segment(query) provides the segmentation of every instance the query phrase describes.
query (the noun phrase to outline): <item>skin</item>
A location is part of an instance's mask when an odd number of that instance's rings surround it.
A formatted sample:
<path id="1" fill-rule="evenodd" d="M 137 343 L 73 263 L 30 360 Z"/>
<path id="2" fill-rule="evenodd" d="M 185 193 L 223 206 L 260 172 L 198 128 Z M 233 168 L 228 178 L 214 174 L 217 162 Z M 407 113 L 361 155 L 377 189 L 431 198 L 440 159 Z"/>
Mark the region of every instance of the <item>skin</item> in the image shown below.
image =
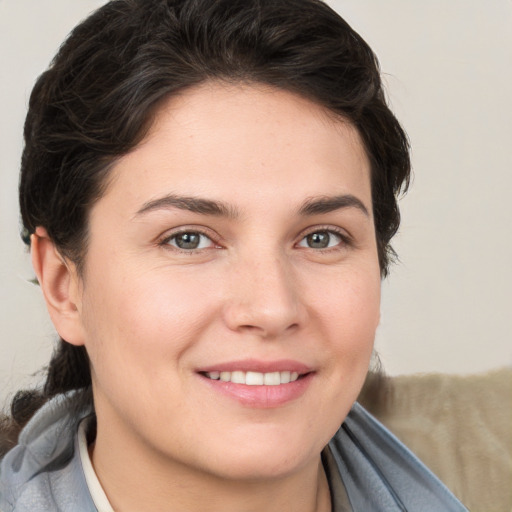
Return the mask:
<path id="1" fill-rule="evenodd" d="M 232 85 L 209 83 L 188 90 L 163 104 L 145 141 L 115 164 L 106 194 L 90 209 L 90 235 L 83 275 L 78 276 L 72 263 L 61 257 L 41 227 L 33 238 L 33 261 L 55 326 L 64 340 L 86 346 L 91 362 L 99 434 L 91 451 L 93 466 L 116 512 L 143 510 L 209 511 L 330 511 L 329 493 L 319 454 L 341 424 L 357 396 L 368 369 L 380 308 L 380 274 L 371 204 L 369 163 L 356 130 L 349 124 L 328 114 L 322 107 L 291 93 L 257 85 Z M 216 391 L 198 371 L 206 366 L 251 358 L 263 362 L 294 359 L 312 370 L 304 393 L 275 407 L 251 406 Z M 222 204 L 221 212 L 197 213 L 169 203 L 167 197 L 202 198 Z M 203 232 L 199 250 L 178 249 L 176 232 Z M 304 204 L 340 195 L 343 199 L 315 213 Z M 310 247 L 312 232 L 330 240 L 327 248 Z"/>

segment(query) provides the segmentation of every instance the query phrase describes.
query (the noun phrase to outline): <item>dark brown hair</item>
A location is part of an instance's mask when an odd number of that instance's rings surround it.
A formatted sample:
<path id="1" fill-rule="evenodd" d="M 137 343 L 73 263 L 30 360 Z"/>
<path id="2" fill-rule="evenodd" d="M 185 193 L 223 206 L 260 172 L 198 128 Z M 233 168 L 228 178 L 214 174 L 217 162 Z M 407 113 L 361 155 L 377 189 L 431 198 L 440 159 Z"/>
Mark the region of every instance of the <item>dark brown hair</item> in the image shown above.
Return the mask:
<path id="1" fill-rule="evenodd" d="M 147 132 L 155 111 L 163 100 L 187 88 L 208 80 L 262 83 L 293 92 L 310 99 L 352 123 L 359 131 L 371 163 L 372 198 L 381 275 L 386 276 L 393 253 L 389 242 L 399 227 L 398 193 L 407 187 L 410 170 L 408 141 L 404 132 L 386 103 L 376 56 L 362 38 L 337 14 L 321 0 L 112 0 L 99 9 L 74 29 L 46 71 L 38 79 L 31 96 L 24 132 L 25 140 L 20 179 L 20 202 L 25 241 L 37 226 L 44 226 L 59 251 L 76 263 L 80 272 L 87 250 L 88 212 L 104 191 L 112 164 L 138 144 Z M 55 394 L 92 385 L 86 351 L 61 340 L 49 365 L 46 383 L 42 392 L 20 395 L 13 401 L 12 412 L 18 429 L 39 405 Z"/>

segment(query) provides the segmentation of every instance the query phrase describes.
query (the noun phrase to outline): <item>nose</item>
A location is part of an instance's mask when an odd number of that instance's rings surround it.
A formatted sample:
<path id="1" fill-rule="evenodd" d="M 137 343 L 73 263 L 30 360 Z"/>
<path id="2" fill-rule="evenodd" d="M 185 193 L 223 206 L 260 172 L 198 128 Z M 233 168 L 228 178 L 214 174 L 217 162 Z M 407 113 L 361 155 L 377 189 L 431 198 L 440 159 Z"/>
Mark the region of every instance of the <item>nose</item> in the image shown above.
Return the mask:
<path id="1" fill-rule="evenodd" d="M 283 259 L 275 256 L 254 258 L 253 255 L 248 257 L 245 262 L 238 262 L 230 268 L 227 290 L 228 297 L 225 305 L 224 314 L 225 322 L 231 330 L 243 333 L 249 333 L 265 339 L 273 339 L 291 332 L 303 325 L 306 319 L 306 309 L 301 299 L 300 286 L 292 271 Z"/>

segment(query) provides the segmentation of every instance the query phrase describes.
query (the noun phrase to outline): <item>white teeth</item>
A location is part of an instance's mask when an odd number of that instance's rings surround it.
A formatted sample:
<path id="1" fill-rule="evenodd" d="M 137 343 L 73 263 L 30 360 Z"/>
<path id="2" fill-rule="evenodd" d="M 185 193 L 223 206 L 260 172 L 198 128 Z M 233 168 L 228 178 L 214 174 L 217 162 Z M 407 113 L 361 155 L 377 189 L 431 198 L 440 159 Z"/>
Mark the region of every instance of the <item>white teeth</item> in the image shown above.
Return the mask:
<path id="1" fill-rule="evenodd" d="M 211 372 L 208 372 L 204 375 L 213 380 L 218 380 L 240 384 L 251 385 L 262 385 L 273 386 L 293 382 L 297 380 L 299 376 L 299 372 L 292 372 L 288 371 L 264 373 L 248 371 L 250 372 L 238 371 L 228 372 L 224 371 L 222 372 L 215 371 Z"/>
<path id="2" fill-rule="evenodd" d="M 280 373 L 280 380 L 281 384 L 285 384 L 290 382 L 291 378 L 291 373 L 292 372 L 286 371 Z"/>
<path id="3" fill-rule="evenodd" d="M 267 385 L 279 385 L 280 383 L 280 372 L 274 372 L 270 373 L 265 373 L 264 376 L 264 384 Z"/>
<path id="4" fill-rule="evenodd" d="M 264 374 L 257 372 L 247 372 L 246 375 L 245 384 L 248 385 L 263 385 L 264 383 Z"/>
<path id="5" fill-rule="evenodd" d="M 235 371 L 231 373 L 231 382 L 241 384 L 245 384 L 246 382 L 246 377 L 244 372 L 240 371 Z"/>

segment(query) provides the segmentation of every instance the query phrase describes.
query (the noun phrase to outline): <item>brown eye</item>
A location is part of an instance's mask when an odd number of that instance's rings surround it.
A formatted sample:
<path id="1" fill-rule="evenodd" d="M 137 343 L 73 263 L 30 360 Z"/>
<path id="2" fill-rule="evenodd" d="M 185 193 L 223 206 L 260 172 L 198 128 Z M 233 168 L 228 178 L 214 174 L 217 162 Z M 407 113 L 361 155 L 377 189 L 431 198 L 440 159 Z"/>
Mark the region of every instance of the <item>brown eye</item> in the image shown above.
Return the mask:
<path id="1" fill-rule="evenodd" d="M 331 231 L 319 231 L 313 232 L 304 237 L 299 244 L 299 246 L 314 249 L 324 249 L 334 247 L 337 245 L 339 245 L 342 240 L 341 236 Z"/>

